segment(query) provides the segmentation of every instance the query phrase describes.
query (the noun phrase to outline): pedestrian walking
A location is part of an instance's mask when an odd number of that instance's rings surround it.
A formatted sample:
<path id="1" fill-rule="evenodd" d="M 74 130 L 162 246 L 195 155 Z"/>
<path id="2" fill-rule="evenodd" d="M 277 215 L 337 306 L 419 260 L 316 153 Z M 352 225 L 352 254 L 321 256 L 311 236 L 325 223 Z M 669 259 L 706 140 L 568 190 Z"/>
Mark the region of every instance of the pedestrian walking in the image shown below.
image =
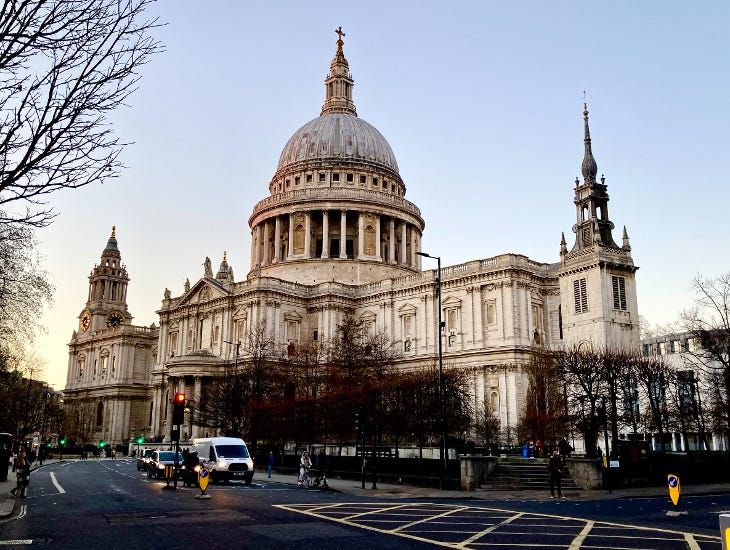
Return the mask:
<path id="1" fill-rule="evenodd" d="M 111 451 L 111 456 L 114 461 L 116 458 L 116 450 L 114 447 Z"/>
<path id="2" fill-rule="evenodd" d="M 17 497 L 26 498 L 26 492 L 29 484 L 30 472 L 30 464 L 27 458 L 25 450 L 22 450 L 19 454 L 14 464 L 14 468 L 16 475 L 16 487 L 10 492 Z"/>
<path id="3" fill-rule="evenodd" d="M 312 462 L 310 457 L 308 451 L 304 451 L 300 460 L 300 473 L 298 481 L 298 486 L 302 486 L 304 482 L 307 471 L 312 467 Z"/>
<path id="4" fill-rule="evenodd" d="M 275 462 L 275 458 L 272 450 L 269 453 L 267 467 L 268 478 L 271 478 L 272 470 Z"/>
<path id="5" fill-rule="evenodd" d="M 549 487 L 550 487 L 551 498 L 555 498 L 555 490 L 557 486 L 557 494 L 558 498 L 562 498 L 562 482 L 563 466 L 559 451 L 554 450 L 551 457 L 548 462 Z"/>

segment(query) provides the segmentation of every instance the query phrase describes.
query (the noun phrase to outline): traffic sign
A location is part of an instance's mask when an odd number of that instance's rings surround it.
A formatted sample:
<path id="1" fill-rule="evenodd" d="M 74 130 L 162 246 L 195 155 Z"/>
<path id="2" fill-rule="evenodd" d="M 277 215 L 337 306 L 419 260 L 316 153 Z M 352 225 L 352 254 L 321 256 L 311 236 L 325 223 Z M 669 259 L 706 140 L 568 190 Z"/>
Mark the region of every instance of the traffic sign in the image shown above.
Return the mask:
<path id="1" fill-rule="evenodd" d="M 676 507 L 679 500 L 681 490 L 679 477 L 675 474 L 668 474 L 668 483 L 669 495 L 672 502 Z"/>
<path id="2" fill-rule="evenodd" d="M 200 470 L 198 477 L 198 482 L 202 493 L 205 493 L 208 485 L 209 479 L 209 475 L 210 473 L 208 469 L 203 467 Z"/>

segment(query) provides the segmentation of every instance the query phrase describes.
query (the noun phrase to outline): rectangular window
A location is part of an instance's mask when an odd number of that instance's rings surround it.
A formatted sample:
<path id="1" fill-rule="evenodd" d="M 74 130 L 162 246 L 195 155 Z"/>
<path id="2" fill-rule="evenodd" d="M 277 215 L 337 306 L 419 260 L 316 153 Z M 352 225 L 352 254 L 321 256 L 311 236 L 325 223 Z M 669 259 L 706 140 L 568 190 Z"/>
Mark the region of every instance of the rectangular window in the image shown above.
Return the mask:
<path id="1" fill-rule="evenodd" d="M 347 183 L 353 183 L 354 181 L 354 176 L 351 172 L 346 175 L 346 179 Z"/>
<path id="2" fill-rule="evenodd" d="M 332 176 L 332 181 L 339 182 L 340 180 L 340 174 L 338 173 L 333 173 Z"/>
<path id="3" fill-rule="evenodd" d="M 374 177 L 372 180 L 372 182 L 373 186 L 377 186 L 378 184 L 378 178 Z"/>
<path id="4" fill-rule="evenodd" d="M 313 180 L 313 175 L 311 174 L 307 174 L 306 177 L 306 181 L 307 183 L 311 183 Z"/>
<path id="5" fill-rule="evenodd" d="M 319 173 L 318 178 L 319 178 L 319 182 L 325 182 L 326 178 L 326 174 L 324 173 Z"/>
<path id="6" fill-rule="evenodd" d="M 299 185 L 301 180 L 300 176 L 296 176 L 294 182 L 295 186 Z"/>
<path id="7" fill-rule="evenodd" d="M 495 325 L 497 321 L 496 312 L 496 300 L 489 300 L 486 304 L 486 311 L 487 325 Z"/>
<path id="8" fill-rule="evenodd" d="M 574 291 L 575 309 L 575 313 L 583 313 L 588 311 L 587 292 L 587 285 L 586 278 L 582 278 L 580 279 L 574 280 Z"/>
<path id="9" fill-rule="evenodd" d="M 318 330 L 314 330 L 313 333 L 312 339 L 314 342 L 318 341 Z"/>
<path id="10" fill-rule="evenodd" d="M 361 175 L 360 178 L 360 184 L 365 184 L 366 182 L 366 177 L 365 175 Z"/>
<path id="11" fill-rule="evenodd" d="M 625 278 L 618 276 L 612 276 L 612 283 L 613 295 L 614 309 L 626 311 L 627 307 L 625 283 Z"/>
<path id="12" fill-rule="evenodd" d="M 285 186 L 287 190 L 290 186 L 290 180 L 288 179 L 285 180 Z"/>

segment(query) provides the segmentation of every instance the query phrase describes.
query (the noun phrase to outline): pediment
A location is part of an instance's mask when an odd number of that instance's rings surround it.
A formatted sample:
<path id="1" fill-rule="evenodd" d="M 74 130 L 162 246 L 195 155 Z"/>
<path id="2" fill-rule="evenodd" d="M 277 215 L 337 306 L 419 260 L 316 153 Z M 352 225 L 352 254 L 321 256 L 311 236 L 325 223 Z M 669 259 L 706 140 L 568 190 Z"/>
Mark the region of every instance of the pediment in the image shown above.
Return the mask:
<path id="1" fill-rule="evenodd" d="M 375 321 L 376 319 L 376 314 L 372 312 L 368 311 L 364 311 L 360 317 L 361 321 Z"/>
<path id="2" fill-rule="evenodd" d="M 214 280 L 208 278 L 204 278 L 195 283 L 185 295 L 181 299 L 177 306 L 207 302 L 229 295 L 228 291 L 220 285 Z"/>
<path id="3" fill-rule="evenodd" d="M 301 322 L 302 318 L 300 314 L 295 311 L 286 311 L 283 316 L 285 321 L 289 322 L 290 321 Z"/>
<path id="4" fill-rule="evenodd" d="M 414 305 L 410 304 L 405 304 L 398 308 L 398 313 L 400 316 L 415 315 L 417 310 L 417 309 Z"/>
<path id="5" fill-rule="evenodd" d="M 452 307 L 461 307 L 462 300 L 457 298 L 453 296 L 448 297 L 442 301 L 442 306 L 445 307 L 447 306 Z"/>

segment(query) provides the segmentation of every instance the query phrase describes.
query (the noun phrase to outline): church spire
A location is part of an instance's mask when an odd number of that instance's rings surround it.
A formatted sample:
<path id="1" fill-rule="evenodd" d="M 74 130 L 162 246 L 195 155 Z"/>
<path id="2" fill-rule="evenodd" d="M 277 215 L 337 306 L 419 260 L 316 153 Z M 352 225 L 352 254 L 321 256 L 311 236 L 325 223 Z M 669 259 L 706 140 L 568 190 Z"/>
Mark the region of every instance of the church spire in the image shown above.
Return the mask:
<path id="1" fill-rule="evenodd" d="M 583 114 L 584 118 L 584 128 L 585 136 L 584 140 L 585 146 L 585 152 L 582 164 L 582 173 L 585 183 L 591 183 L 596 181 L 597 165 L 592 153 L 590 133 L 588 118 L 587 104 L 585 98 L 585 91 L 583 92 L 584 106 Z"/>
<path id="2" fill-rule="evenodd" d="M 349 65 L 343 53 L 343 42 L 342 38 L 345 34 L 340 27 L 334 31 L 338 34 L 337 47 L 337 51 L 331 63 L 330 72 L 325 80 L 326 92 L 326 98 L 322 108 L 321 115 L 337 113 L 343 113 L 357 116 L 356 108 L 352 99 L 352 90 L 354 82 L 349 71 Z"/>

